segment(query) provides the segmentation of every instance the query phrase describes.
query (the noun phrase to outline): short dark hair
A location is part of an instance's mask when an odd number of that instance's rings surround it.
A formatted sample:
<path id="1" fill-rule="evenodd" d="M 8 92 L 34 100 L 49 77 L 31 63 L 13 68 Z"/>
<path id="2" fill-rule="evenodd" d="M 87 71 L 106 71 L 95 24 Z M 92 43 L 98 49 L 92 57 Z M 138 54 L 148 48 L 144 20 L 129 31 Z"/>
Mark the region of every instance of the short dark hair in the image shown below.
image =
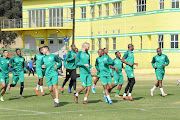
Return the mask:
<path id="1" fill-rule="evenodd" d="M 16 52 L 19 50 L 22 50 L 18 48 L 17 47 Z"/>
<path id="2" fill-rule="evenodd" d="M 43 46 L 43 48 L 47 48 L 49 51 L 49 47 L 47 46 Z"/>
<path id="3" fill-rule="evenodd" d="M 130 48 L 130 46 L 134 46 L 133 45 L 131 42 L 129 45 L 128 43 L 128 48 Z"/>
<path id="4" fill-rule="evenodd" d="M 33 60 L 33 58 L 30 59 Z"/>
<path id="5" fill-rule="evenodd" d="M 39 50 L 40 51 L 42 47 L 40 47 Z"/>
<path id="6" fill-rule="evenodd" d="M 3 53 L 7 51 L 9 50 L 3 50 Z"/>
<path id="7" fill-rule="evenodd" d="M 107 49 L 109 48 L 104 48 L 104 50 Z"/>
<path id="8" fill-rule="evenodd" d="M 115 54 L 116 56 L 119 51 L 116 51 Z"/>
<path id="9" fill-rule="evenodd" d="M 71 47 L 76 45 L 74 44 L 72 44 Z"/>

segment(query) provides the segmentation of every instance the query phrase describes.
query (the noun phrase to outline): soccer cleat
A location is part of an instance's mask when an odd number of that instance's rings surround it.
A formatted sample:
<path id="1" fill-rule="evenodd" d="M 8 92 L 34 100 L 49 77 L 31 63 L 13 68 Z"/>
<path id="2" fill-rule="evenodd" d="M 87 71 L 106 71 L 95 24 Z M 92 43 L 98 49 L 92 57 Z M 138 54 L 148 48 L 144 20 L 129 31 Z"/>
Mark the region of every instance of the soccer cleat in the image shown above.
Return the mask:
<path id="1" fill-rule="evenodd" d="M 115 96 L 116 97 L 122 97 L 117 94 Z"/>
<path id="2" fill-rule="evenodd" d="M 68 86 L 68 92 L 71 93 L 72 93 L 71 90 L 70 86 L 69 88 Z"/>
<path id="3" fill-rule="evenodd" d="M 106 95 L 104 95 L 105 99 L 105 102 L 108 103 L 108 99 Z"/>
<path id="4" fill-rule="evenodd" d="M 109 104 L 112 104 L 112 100 L 109 100 Z"/>
<path id="5" fill-rule="evenodd" d="M 92 91 L 94 95 L 95 93 L 95 87 L 92 87 Z"/>
<path id="6" fill-rule="evenodd" d="M 61 105 L 58 103 L 54 102 L 54 106 L 53 104 L 54 107 L 59 107 Z"/>
<path id="7" fill-rule="evenodd" d="M 78 102 L 78 95 L 77 97 L 75 93 L 74 96 L 74 100 L 77 104 Z"/>
<path id="8" fill-rule="evenodd" d="M 20 99 L 24 98 L 24 96 L 23 98 L 21 94 L 19 97 Z"/>
<path id="9" fill-rule="evenodd" d="M 88 104 L 87 101 L 83 101 L 83 104 Z"/>
<path id="10" fill-rule="evenodd" d="M 179 86 L 180 82 L 180 80 L 177 81 L 177 86 Z"/>
<path id="11" fill-rule="evenodd" d="M 40 95 L 45 96 L 45 93 L 43 92 L 40 93 L 42 94 Z"/>
<path id="12" fill-rule="evenodd" d="M 36 95 L 39 95 L 38 90 L 35 89 Z"/>
<path id="13" fill-rule="evenodd" d="M 65 92 L 64 91 L 64 88 L 61 88 L 61 93 Z"/>
<path id="14" fill-rule="evenodd" d="M 153 96 L 154 92 L 151 88 L 150 92 L 151 90 L 151 96 Z"/>
<path id="15" fill-rule="evenodd" d="M 169 94 L 164 93 L 163 92 L 162 97 L 165 97 Z"/>
<path id="16" fill-rule="evenodd" d="M 4 102 L 4 100 L 2 96 L 1 98 L 1 102 Z"/>
<path id="17" fill-rule="evenodd" d="M 123 96 L 122 98 L 123 100 L 127 100 L 126 96 Z"/>
<path id="18" fill-rule="evenodd" d="M 128 96 L 128 98 L 130 101 L 134 101 L 135 100 L 131 97 L 133 96 Z"/>

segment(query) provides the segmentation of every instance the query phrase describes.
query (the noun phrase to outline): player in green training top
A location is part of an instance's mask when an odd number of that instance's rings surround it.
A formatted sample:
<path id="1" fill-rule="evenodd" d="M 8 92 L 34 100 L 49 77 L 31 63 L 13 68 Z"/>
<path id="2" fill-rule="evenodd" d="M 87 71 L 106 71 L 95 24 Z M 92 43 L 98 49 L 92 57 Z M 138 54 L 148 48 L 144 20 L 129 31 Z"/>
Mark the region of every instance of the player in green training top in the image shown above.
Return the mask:
<path id="1" fill-rule="evenodd" d="M 41 91 L 41 95 L 44 96 L 45 94 L 43 91 L 43 78 L 45 74 L 45 69 L 42 68 L 42 64 L 43 66 L 42 61 L 42 60 L 45 55 L 43 55 L 42 50 L 42 48 L 39 48 L 39 54 L 35 55 L 34 60 L 35 63 L 36 61 L 36 70 L 39 80 L 37 86 L 36 90 L 35 88 L 36 95 L 39 95 L 38 90 L 40 86 Z"/>
<path id="2" fill-rule="evenodd" d="M 168 57 L 164 54 L 162 54 L 162 52 L 160 48 L 157 48 L 157 55 L 153 57 L 152 61 L 152 65 L 155 70 L 156 76 L 158 81 L 157 82 L 151 90 L 151 96 L 153 96 L 154 90 L 158 87 L 159 87 L 163 97 L 168 96 L 166 95 L 168 94 L 164 93 L 162 85 L 162 82 L 164 77 L 165 71 L 165 67 L 169 65 L 169 61 Z"/>
<path id="3" fill-rule="evenodd" d="M 126 64 L 125 71 L 127 75 L 128 81 L 128 83 L 125 89 L 125 91 L 122 98 L 125 100 L 126 100 L 126 96 L 129 89 L 129 93 L 128 98 L 130 101 L 133 101 L 132 95 L 131 95 L 133 88 L 134 84 L 135 84 L 134 69 L 134 65 L 138 66 L 138 63 L 134 63 L 134 56 L 133 52 L 134 48 L 133 44 L 129 44 L 128 46 L 128 50 L 124 55 L 121 61 Z"/>
<path id="4" fill-rule="evenodd" d="M 115 88 L 119 83 L 118 89 L 115 95 L 115 97 L 120 97 L 119 94 L 120 91 L 122 87 L 123 83 L 123 75 L 122 70 L 124 67 L 123 68 L 123 63 L 121 61 L 121 54 L 118 50 L 117 52 L 115 52 L 116 57 L 113 61 L 113 66 L 110 66 L 110 68 L 114 69 L 113 73 L 114 83 L 112 86 L 112 88 Z M 109 91 L 110 93 L 112 89 L 109 89 Z"/>
<path id="5" fill-rule="evenodd" d="M 5 94 L 7 86 L 9 82 L 9 72 L 8 68 L 10 64 L 10 58 L 8 58 L 8 51 L 7 50 L 3 50 L 3 57 L 0 58 L 0 80 L 1 84 L 0 91 L 1 92 L 0 99 L 1 101 L 5 101 L 3 99 L 3 95 Z"/>
<path id="6" fill-rule="evenodd" d="M 49 89 L 51 95 L 54 100 L 54 107 L 58 107 L 60 106 L 59 101 L 59 97 L 58 82 L 58 76 L 57 69 L 60 68 L 61 68 L 62 64 L 61 60 L 57 57 L 59 56 L 50 53 L 49 48 L 48 46 L 44 46 L 42 51 L 45 56 L 44 58 L 43 56 L 42 62 L 43 60 L 43 64 L 42 68 L 46 68 L 45 69 L 46 82 Z M 55 95 L 53 89 L 53 87 L 55 91 Z"/>
<path id="7" fill-rule="evenodd" d="M 101 82 L 105 92 L 105 97 L 104 95 L 106 103 L 112 104 L 112 101 L 110 97 L 109 92 L 107 88 L 108 86 L 110 90 L 111 88 L 112 90 L 112 80 L 110 70 L 110 65 L 113 65 L 113 61 L 109 56 L 108 58 L 105 54 L 104 56 L 104 51 L 103 49 L 100 49 L 99 48 L 98 53 L 100 57 L 97 58 L 95 63 L 96 69 L 100 72 L 99 74 Z"/>
<path id="8" fill-rule="evenodd" d="M 22 95 L 24 87 L 24 69 L 27 73 L 28 72 L 26 68 L 25 67 L 24 63 L 25 61 L 24 57 L 21 56 L 21 51 L 20 49 L 16 49 L 16 53 L 17 55 L 13 57 L 10 61 L 10 63 L 13 69 L 13 71 L 12 84 L 9 84 L 8 89 L 9 91 L 11 87 L 15 87 L 18 81 L 21 85 L 20 86 L 20 93 L 19 98 L 23 98 Z"/>
<path id="9" fill-rule="evenodd" d="M 89 43 L 84 43 L 82 47 L 84 47 L 81 49 L 83 50 L 77 53 L 75 61 L 76 65 L 80 66 L 79 67 L 80 73 L 80 77 L 82 86 L 78 91 L 78 92 L 74 94 L 74 98 L 76 103 L 78 103 L 78 97 L 79 93 L 85 89 L 86 87 L 87 89 L 84 99 L 83 104 L 87 104 L 87 99 L 90 92 L 91 87 L 92 83 L 91 72 L 90 70 L 93 70 L 94 72 L 94 68 L 92 68 L 92 66 L 90 64 L 90 56 L 88 52 L 90 44 L 89 46 Z"/>

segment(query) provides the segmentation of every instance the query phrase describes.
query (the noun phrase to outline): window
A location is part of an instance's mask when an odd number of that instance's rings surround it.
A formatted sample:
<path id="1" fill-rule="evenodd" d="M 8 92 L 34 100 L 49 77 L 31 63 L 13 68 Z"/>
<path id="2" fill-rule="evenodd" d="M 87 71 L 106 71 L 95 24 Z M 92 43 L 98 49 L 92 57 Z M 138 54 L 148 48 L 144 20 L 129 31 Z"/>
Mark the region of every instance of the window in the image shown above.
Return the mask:
<path id="1" fill-rule="evenodd" d="M 102 9 L 101 5 L 98 5 L 98 9 L 99 17 L 103 16 L 102 15 Z"/>
<path id="2" fill-rule="evenodd" d="M 116 50 L 116 38 L 113 38 L 113 50 Z"/>
<path id="3" fill-rule="evenodd" d="M 109 4 L 104 5 L 106 6 L 106 16 L 109 16 Z"/>
<path id="4" fill-rule="evenodd" d="M 29 10 L 28 13 L 28 24 L 30 28 L 37 27 L 45 27 L 46 24 L 45 23 L 46 14 L 45 9 L 40 9 L 38 10 Z"/>
<path id="5" fill-rule="evenodd" d="M 81 10 L 81 18 L 84 19 L 86 18 L 86 7 L 82 7 Z"/>
<path id="6" fill-rule="evenodd" d="M 142 36 L 140 36 L 140 49 L 142 49 Z"/>
<path id="7" fill-rule="evenodd" d="M 59 40 L 59 44 L 62 44 L 63 42 L 63 40 Z"/>
<path id="8" fill-rule="evenodd" d="M 146 11 L 146 0 L 137 0 L 137 12 L 141 12 Z"/>
<path id="9" fill-rule="evenodd" d="M 171 48 L 173 49 L 177 49 L 178 47 L 178 35 L 171 35 Z"/>
<path id="10" fill-rule="evenodd" d="M 95 16 L 95 7 L 93 6 L 91 6 L 91 18 L 94 18 Z"/>
<path id="11" fill-rule="evenodd" d="M 63 25 L 63 8 L 49 8 L 49 27 L 62 27 Z"/>
<path id="12" fill-rule="evenodd" d="M 109 39 L 108 38 L 104 39 L 106 40 L 106 48 L 109 49 Z"/>
<path id="13" fill-rule="evenodd" d="M 179 0 L 172 0 L 172 8 L 179 8 Z"/>
<path id="14" fill-rule="evenodd" d="M 40 44 L 41 42 L 41 45 L 45 43 L 44 40 L 41 40 Z"/>
<path id="15" fill-rule="evenodd" d="M 98 41 L 98 46 L 100 50 L 101 48 L 101 38 L 99 38 Z"/>
<path id="16" fill-rule="evenodd" d="M 116 15 L 120 15 L 121 13 L 121 2 L 118 2 L 113 4 L 114 6 L 113 11 L 115 16 Z"/>
<path id="17" fill-rule="evenodd" d="M 159 5 L 160 5 L 160 9 L 164 9 L 164 0 L 160 0 Z"/>
<path id="18" fill-rule="evenodd" d="M 73 18 L 73 8 L 70 8 L 70 14 L 72 20 Z"/>
<path id="19" fill-rule="evenodd" d="M 51 41 L 48 43 L 53 44 L 53 40 L 49 40 Z"/>
<path id="20" fill-rule="evenodd" d="M 92 50 L 95 50 L 95 42 L 93 38 L 92 41 Z"/>
<path id="21" fill-rule="evenodd" d="M 163 35 L 159 35 L 158 38 L 158 47 L 162 49 L 163 49 Z"/>

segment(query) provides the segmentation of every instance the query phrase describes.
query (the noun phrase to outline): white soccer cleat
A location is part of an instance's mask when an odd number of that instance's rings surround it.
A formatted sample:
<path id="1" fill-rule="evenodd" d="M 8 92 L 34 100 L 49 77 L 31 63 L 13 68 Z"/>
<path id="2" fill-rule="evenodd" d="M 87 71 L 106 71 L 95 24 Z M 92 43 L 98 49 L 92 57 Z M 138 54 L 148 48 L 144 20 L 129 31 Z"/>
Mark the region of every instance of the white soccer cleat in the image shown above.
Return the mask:
<path id="1" fill-rule="evenodd" d="M 180 80 L 177 81 L 177 86 L 179 86 L 180 82 Z"/>
<path id="2" fill-rule="evenodd" d="M 120 97 L 122 96 L 116 95 L 114 96 L 116 97 Z"/>
<path id="3" fill-rule="evenodd" d="M 153 96 L 154 92 L 151 88 L 150 92 L 151 90 L 151 96 Z"/>
<path id="4" fill-rule="evenodd" d="M 4 102 L 4 100 L 2 96 L 1 98 L 1 102 Z"/>
<path id="5" fill-rule="evenodd" d="M 164 93 L 163 92 L 162 97 L 165 97 L 169 94 Z"/>

